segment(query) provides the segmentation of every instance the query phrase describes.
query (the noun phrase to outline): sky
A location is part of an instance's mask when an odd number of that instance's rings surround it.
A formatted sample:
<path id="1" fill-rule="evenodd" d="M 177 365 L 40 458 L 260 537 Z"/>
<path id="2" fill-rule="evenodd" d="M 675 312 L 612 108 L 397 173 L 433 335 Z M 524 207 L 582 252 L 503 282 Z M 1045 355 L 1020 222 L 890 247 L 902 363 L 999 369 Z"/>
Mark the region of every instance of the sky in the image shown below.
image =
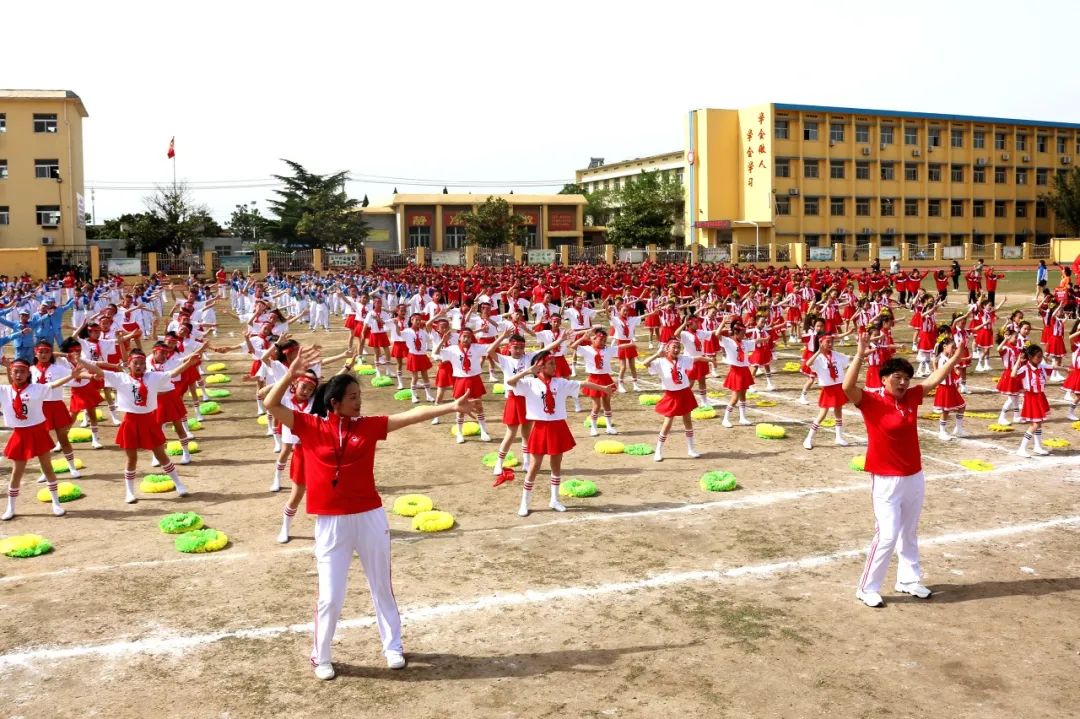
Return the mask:
<path id="1" fill-rule="evenodd" d="M 707 107 L 732 108 L 769 101 L 1080 122 L 1080 73 L 1075 72 L 1073 44 L 1056 37 L 1080 26 L 1080 3 L 1066 1 L 914 0 L 903 3 L 840 0 L 747 2 L 552 0 L 545 2 L 397 2 L 196 0 L 180 3 L 54 0 L 48 4 L 7 2 L 3 12 L 5 58 L 0 84 L 9 88 L 73 90 L 90 112 L 84 123 L 85 194 L 98 222 L 143 208 L 143 198 L 173 177 L 166 150 L 175 136 L 177 178 L 223 224 L 238 203 L 253 203 L 265 213 L 273 175 L 286 172 L 281 157 L 297 161 L 315 173 L 350 171 L 349 195 L 378 201 L 400 192 L 539 192 L 556 191 L 594 156 L 612 161 L 684 149 L 686 112 Z"/>

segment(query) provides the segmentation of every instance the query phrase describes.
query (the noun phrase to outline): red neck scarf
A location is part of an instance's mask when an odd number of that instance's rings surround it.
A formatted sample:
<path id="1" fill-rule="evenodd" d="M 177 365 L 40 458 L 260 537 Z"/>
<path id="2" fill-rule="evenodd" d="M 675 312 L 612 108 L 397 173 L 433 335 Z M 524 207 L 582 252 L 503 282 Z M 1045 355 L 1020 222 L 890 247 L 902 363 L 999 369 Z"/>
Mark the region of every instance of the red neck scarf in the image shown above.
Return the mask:
<path id="1" fill-rule="evenodd" d="M 683 375 L 678 364 L 678 358 L 667 357 L 667 358 L 671 365 L 671 373 L 672 381 L 677 384 L 681 384 L 683 381 Z"/>
<path id="2" fill-rule="evenodd" d="M 134 403 L 136 406 L 143 407 L 147 406 L 148 393 L 148 389 L 143 379 L 144 375 L 139 377 L 134 377 L 138 383 L 134 396 Z"/>
<path id="3" fill-rule="evenodd" d="M 545 386 L 545 390 L 542 396 L 544 412 L 553 416 L 556 410 L 554 394 L 551 388 L 551 379 L 542 375 L 541 379 Z"/>
<path id="4" fill-rule="evenodd" d="M 12 386 L 14 393 L 13 401 L 12 405 L 16 419 L 24 420 L 28 419 L 28 413 L 29 407 L 22 397 L 22 391 L 29 387 L 29 383 L 20 387 Z"/>
<path id="5" fill-rule="evenodd" d="M 420 352 L 422 348 L 422 339 L 419 330 L 414 330 L 414 347 L 417 352 Z"/>
<path id="6" fill-rule="evenodd" d="M 595 367 L 597 370 L 601 370 L 603 367 L 603 360 L 602 349 L 596 349 L 594 357 Z"/>
<path id="7" fill-rule="evenodd" d="M 696 351 L 701 352 L 702 350 L 702 343 L 696 331 L 694 331 L 691 333 L 693 337 L 694 345 Z"/>
<path id="8" fill-rule="evenodd" d="M 38 384 L 46 384 L 47 380 L 47 373 L 50 366 L 49 364 L 44 364 L 38 363 L 34 366 L 39 370 L 39 375 Z"/>
<path id="9" fill-rule="evenodd" d="M 471 352 L 470 354 L 471 345 L 468 347 L 462 346 L 459 340 L 459 349 L 462 354 L 462 370 L 467 373 L 471 372 Z"/>
<path id="10" fill-rule="evenodd" d="M 739 362 L 745 362 L 745 353 L 743 347 L 742 341 L 736 339 L 732 341 L 736 342 L 736 360 Z"/>
<path id="11" fill-rule="evenodd" d="M 836 380 L 839 378 L 838 369 L 832 358 L 831 352 L 826 359 L 829 375 L 832 380 Z"/>

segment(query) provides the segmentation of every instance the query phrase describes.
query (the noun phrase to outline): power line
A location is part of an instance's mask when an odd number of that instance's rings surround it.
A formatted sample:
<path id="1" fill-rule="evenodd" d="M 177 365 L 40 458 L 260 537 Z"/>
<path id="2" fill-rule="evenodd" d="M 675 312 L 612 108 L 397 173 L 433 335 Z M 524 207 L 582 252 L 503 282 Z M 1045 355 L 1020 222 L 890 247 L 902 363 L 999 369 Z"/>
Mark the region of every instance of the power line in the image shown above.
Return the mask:
<path id="1" fill-rule="evenodd" d="M 401 184 L 425 187 L 475 187 L 492 188 L 501 187 L 516 188 L 560 186 L 572 182 L 572 179 L 532 180 L 463 180 L 418 178 L 375 175 L 349 174 L 346 179 L 353 183 L 385 185 L 397 185 Z M 185 183 L 188 188 L 194 190 L 264 189 L 284 186 L 283 183 L 275 178 L 220 180 L 192 180 Z M 87 181 L 86 185 L 93 189 L 116 191 L 153 191 L 170 183 L 149 180 L 103 180 L 99 181 Z"/>

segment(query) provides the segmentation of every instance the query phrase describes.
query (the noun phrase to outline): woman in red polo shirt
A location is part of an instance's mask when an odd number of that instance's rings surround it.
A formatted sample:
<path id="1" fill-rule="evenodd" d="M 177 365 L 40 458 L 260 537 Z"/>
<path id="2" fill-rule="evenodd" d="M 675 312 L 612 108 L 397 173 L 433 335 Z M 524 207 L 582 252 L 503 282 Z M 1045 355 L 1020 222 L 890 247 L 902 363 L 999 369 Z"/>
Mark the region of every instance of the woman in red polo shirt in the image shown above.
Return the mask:
<path id="1" fill-rule="evenodd" d="M 865 469 L 871 476 L 872 497 L 876 522 L 876 531 L 855 596 L 871 608 L 884 606 L 880 592 L 894 548 L 899 547 L 899 561 L 895 591 L 926 599 L 932 592 L 921 583 L 917 537 L 917 526 L 924 498 L 925 486 L 918 436 L 918 409 L 926 395 L 951 373 L 962 353 L 956 352 L 920 383 L 909 384 L 915 372 L 910 362 L 901 357 L 893 357 L 882 364 L 879 371 L 882 387 L 876 391 L 859 388 L 859 375 L 863 357 L 869 350 L 866 335 L 860 335 L 858 349 L 845 375 L 843 389 L 848 399 L 862 412 L 868 435 Z"/>
<path id="2" fill-rule="evenodd" d="M 418 408 L 390 416 L 361 417 L 361 395 L 358 380 L 350 373 L 337 374 L 318 389 L 311 415 L 286 408 L 281 401 L 292 384 L 320 361 L 318 348 L 305 348 L 271 389 L 264 402 L 266 409 L 301 441 L 303 448 L 307 512 L 315 516 L 315 551 L 319 580 L 314 643 L 311 659 L 317 678 L 327 680 L 336 676 L 331 661 L 331 643 L 344 601 L 348 572 L 354 550 L 359 555 L 371 592 L 384 652 L 389 667 L 396 670 L 405 666 L 400 631 L 400 619 L 391 584 L 390 543 L 389 527 L 374 480 L 373 469 L 377 441 L 385 440 L 389 432 L 453 412 L 473 415 L 479 402 L 470 400 L 467 392 L 451 404 Z"/>

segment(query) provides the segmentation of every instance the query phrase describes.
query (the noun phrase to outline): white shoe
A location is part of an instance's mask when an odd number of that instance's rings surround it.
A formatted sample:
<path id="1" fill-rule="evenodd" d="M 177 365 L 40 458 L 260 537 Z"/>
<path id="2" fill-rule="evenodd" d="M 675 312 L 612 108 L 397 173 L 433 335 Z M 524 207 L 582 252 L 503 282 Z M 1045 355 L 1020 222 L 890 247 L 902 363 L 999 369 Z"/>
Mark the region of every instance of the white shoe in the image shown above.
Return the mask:
<path id="1" fill-rule="evenodd" d="M 110 412 L 110 417 L 111 421 L 114 426 L 118 426 L 120 425 L 120 421 L 115 415 L 115 414 Z"/>
<path id="2" fill-rule="evenodd" d="M 402 653 L 390 650 L 386 652 L 385 656 L 386 658 L 388 668 L 395 670 L 405 668 L 406 664 L 406 660 Z"/>
<path id="3" fill-rule="evenodd" d="M 1025 458 L 1031 458 L 1034 456 L 1025 449 L 1019 449 L 1014 453 L 1018 456 Z"/>
<path id="4" fill-rule="evenodd" d="M 52 447 L 51 452 L 54 453 L 60 452 L 62 448 L 59 442 Z"/>
<path id="5" fill-rule="evenodd" d="M 618 433 L 617 429 L 613 427 L 610 426 L 606 428 L 605 433 L 608 435 L 617 435 Z"/>
<path id="6" fill-rule="evenodd" d="M 732 428 L 733 424 L 731 423 L 730 419 L 726 418 L 722 420 L 722 426 L 726 428 Z"/>
<path id="7" fill-rule="evenodd" d="M 688 457 L 696 459 L 696 458 L 700 458 L 702 455 L 694 450 L 690 450 L 688 449 L 687 453 Z"/>
<path id="8" fill-rule="evenodd" d="M 155 455 L 152 459 L 151 464 L 152 467 L 156 467 L 160 466 L 160 462 Z"/>
<path id="9" fill-rule="evenodd" d="M 491 442 L 492 440 L 491 436 L 485 431 L 481 431 L 480 436 L 480 440 L 484 442 Z"/>
<path id="10" fill-rule="evenodd" d="M 876 592 L 865 592 L 858 589 L 855 594 L 856 598 L 864 603 L 867 607 L 878 608 L 884 606 L 884 602 L 880 594 Z"/>
<path id="11" fill-rule="evenodd" d="M 663 458 L 662 453 L 658 452 L 654 452 L 654 461 L 657 462 L 662 462 Z"/>
<path id="12" fill-rule="evenodd" d="M 98 449 L 102 449 L 104 446 L 97 439 L 93 439 L 92 442 L 91 447 L 96 450 Z"/>
<path id="13" fill-rule="evenodd" d="M 416 396 L 414 395 L 411 399 L 412 404 L 418 404 L 420 403 L 420 399 Z"/>
<path id="14" fill-rule="evenodd" d="M 183 465 L 187 465 L 191 463 L 191 456 L 188 451 L 183 452 L 179 461 L 179 464 Z"/>
<path id="15" fill-rule="evenodd" d="M 810 403 L 805 395 L 801 395 L 796 402 L 803 405 L 807 405 Z"/>
<path id="16" fill-rule="evenodd" d="M 180 497 L 187 497 L 190 493 L 188 489 L 182 482 L 178 481 L 174 482 L 177 494 Z"/>
<path id="17" fill-rule="evenodd" d="M 1032 449 L 1032 454 L 1040 456 L 1047 456 L 1051 453 L 1049 451 L 1041 447 L 1036 447 Z"/>
<path id="18" fill-rule="evenodd" d="M 457 433 L 456 434 L 456 443 L 460 444 L 465 443 L 465 438 L 463 434 Z"/>
<path id="19" fill-rule="evenodd" d="M 15 512 L 12 510 L 6 510 L 3 515 L 0 515 L 0 521 L 7 521 L 11 519 L 15 516 Z"/>
<path id="20" fill-rule="evenodd" d="M 517 514 L 522 517 L 527 517 L 530 512 L 527 500 L 526 502 L 524 499 L 520 504 Z"/>
<path id="21" fill-rule="evenodd" d="M 132 504 L 136 503 L 137 499 L 134 494 L 126 493 L 125 496 L 125 503 Z"/>
<path id="22" fill-rule="evenodd" d="M 431 424 L 433 425 L 437 425 L 441 422 L 439 422 L 440 418 L 439 417 L 436 417 L 432 420 Z"/>
<path id="23" fill-rule="evenodd" d="M 590 436 L 594 437 L 598 436 L 599 433 L 595 425 L 591 425 L 590 428 Z"/>
<path id="24" fill-rule="evenodd" d="M 555 499 L 552 499 L 549 503 L 549 507 L 553 510 L 557 512 L 566 512 L 566 507 L 562 503 Z"/>
<path id="25" fill-rule="evenodd" d="M 333 664 L 327 663 L 325 664 L 320 664 L 315 666 L 314 672 L 317 679 L 322 680 L 331 680 L 335 678 L 336 674 Z"/>
<path id="26" fill-rule="evenodd" d="M 627 393 L 627 391 L 625 387 L 620 383 L 617 386 L 617 392 L 620 393 Z"/>
<path id="27" fill-rule="evenodd" d="M 808 437 L 804 440 L 803 445 L 804 449 L 809 450 L 813 450 L 813 443 L 811 438 Z"/>
<path id="28" fill-rule="evenodd" d="M 493 476 L 498 476 L 502 474 L 503 468 L 501 461 L 497 461 L 493 468 L 492 472 Z"/>
<path id="29" fill-rule="evenodd" d="M 842 438 L 834 439 L 834 446 L 846 447 L 850 446 L 849 442 Z"/>
<path id="30" fill-rule="evenodd" d="M 969 436 L 969 434 L 966 430 L 962 429 L 954 429 L 953 436 L 959 438 L 964 438 Z"/>
<path id="31" fill-rule="evenodd" d="M 37 479 L 36 482 L 38 484 L 44 484 L 47 482 L 47 478 L 45 474 L 40 474 Z"/>
<path id="32" fill-rule="evenodd" d="M 281 489 L 281 485 L 280 480 L 275 479 L 271 486 L 269 491 L 274 492 L 279 492 Z"/>
<path id="33" fill-rule="evenodd" d="M 742 426 L 748 426 L 754 423 L 744 418 L 739 419 L 739 425 Z"/>
<path id="34" fill-rule="evenodd" d="M 284 544 L 290 542 L 290 537 L 288 533 L 284 527 L 283 527 L 276 538 L 277 543 Z"/>
<path id="35" fill-rule="evenodd" d="M 633 390 L 633 391 L 637 392 L 641 391 L 640 387 L 637 382 L 634 382 L 632 386 Z"/>
<path id="36" fill-rule="evenodd" d="M 999 415 L 998 424 L 1005 425 L 1009 425 L 1013 422 L 1009 418 L 1003 415 Z"/>
<path id="37" fill-rule="evenodd" d="M 768 383 L 766 387 L 766 391 L 775 391 L 775 387 L 772 383 Z"/>
<path id="38" fill-rule="evenodd" d="M 932 594 L 931 590 L 917 582 L 911 582 L 909 583 L 897 583 L 894 588 L 895 592 L 909 594 L 918 598 L 923 599 L 929 598 Z"/>
<path id="39" fill-rule="evenodd" d="M 54 516 L 58 517 L 65 516 L 66 512 L 59 504 L 54 502 L 52 505 L 52 512 Z"/>
<path id="40" fill-rule="evenodd" d="M 1071 412 L 1067 413 L 1066 418 L 1071 421 L 1075 421 L 1080 420 L 1080 416 L 1079 418 L 1075 413 Z"/>
<path id="41" fill-rule="evenodd" d="M 938 436 L 941 441 L 945 441 L 947 442 L 952 440 L 953 436 L 949 435 L 946 431 L 939 431 Z"/>

